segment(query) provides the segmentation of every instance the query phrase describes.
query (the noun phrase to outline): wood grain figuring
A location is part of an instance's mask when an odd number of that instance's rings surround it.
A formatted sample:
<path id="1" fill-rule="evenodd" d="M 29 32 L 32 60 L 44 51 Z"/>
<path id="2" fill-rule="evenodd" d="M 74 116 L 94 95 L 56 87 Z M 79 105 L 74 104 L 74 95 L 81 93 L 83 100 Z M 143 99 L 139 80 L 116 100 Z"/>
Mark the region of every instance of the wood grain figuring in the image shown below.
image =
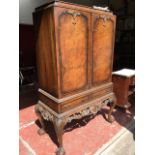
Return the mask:
<path id="1" fill-rule="evenodd" d="M 114 26 L 112 21 L 110 20 L 105 21 L 101 18 L 99 18 L 96 16 L 94 16 L 93 36 L 93 85 L 100 84 L 106 81 L 110 77 L 111 73 L 111 68 L 112 60 L 111 62 L 112 57 L 113 47 L 113 30 Z"/>
<path id="2" fill-rule="evenodd" d="M 77 12 L 77 13 L 72 10 L 70 10 L 64 11 L 64 9 L 59 17 L 59 25 L 60 55 L 61 70 L 62 86 L 62 92 L 65 93 L 81 89 L 82 88 L 87 86 L 87 76 L 88 69 L 87 64 L 88 50 L 87 52 L 88 46 L 88 20 L 86 16 L 82 14 Z"/>
<path id="3" fill-rule="evenodd" d="M 60 106 L 58 104 L 47 97 L 40 93 L 39 94 L 39 100 L 44 102 L 45 103 L 52 109 L 58 113 L 60 112 L 60 107 L 59 109 Z"/>
<path id="4" fill-rule="evenodd" d="M 63 103 L 61 107 L 61 111 L 64 112 L 69 110 L 69 109 L 73 108 L 72 104 L 73 105 L 75 106 L 73 107 L 78 107 L 80 105 L 84 105 L 87 101 L 88 103 L 88 96 L 84 96 L 86 97 L 82 97 L 78 99 L 68 102 Z"/>
<path id="5" fill-rule="evenodd" d="M 112 79 L 114 84 L 114 91 L 116 95 L 117 99 L 117 106 L 123 107 L 126 108 L 130 107 L 131 104 L 129 100 L 129 96 L 132 96 L 130 95 L 134 96 L 135 80 L 134 82 L 135 76 L 128 77 L 117 75 L 113 75 Z M 132 88 L 130 91 L 130 85 L 131 87 L 132 85 L 131 89 Z"/>
<path id="6" fill-rule="evenodd" d="M 128 100 L 128 96 L 129 84 L 130 80 L 129 82 L 129 78 L 127 78 L 119 76 L 113 76 L 114 88 L 115 93 L 117 97 L 117 104 L 118 104 L 122 105 L 127 104 Z"/>
<path id="7" fill-rule="evenodd" d="M 113 89 L 112 84 L 112 83 L 107 85 L 97 88 L 99 89 L 94 89 L 93 87 L 92 91 L 88 90 L 89 91 L 84 92 L 80 95 L 75 97 L 67 97 L 66 99 L 56 100 L 53 99 L 49 96 L 45 94 L 41 91 L 39 91 L 39 96 L 40 100 L 47 104 L 47 105 L 53 109 L 57 112 L 62 113 L 70 109 L 70 108 L 74 108 L 77 107 L 82 104 L 83 105 L 87 103 L 88 101 L 93 100 L 97 98 L 105 95 L 111 93 Z"/>
<path id="8" fill-rule="evenodd" d="M 53 22 L 51 14 L 52 14 L 51 9 L 49 9 L 47 10 L 39 13 L 36 17 L 38 29 L 37 32 L 36 44 L 37 56 L 37 62 L 38 76 L 40 88 L 50 93 L 55 96 L 58 96 L 57 89 L 56 64 L 55 58 L 56 59 L 54 52 L 54 45 L 55 44 L 51 44 L 51 40 L 54 43 L 54 36 L 53 36 L 51 31 L 55 31 L 53 29 L 52 21 Z"/>
<path id="9" fill-rule="evenodd" d="M 92 93 L 86 96 L 80 97 L 79 99 L 71 100 L 73 101 L 68 101 L 63 103 L 60 110 L 62 111 L 60 112 L 64 112 L 68 110 L 70 110 L 68 109 L 75 107 L 73 108 L 80 106 L 78 105 L 82 105 L 87 104 L 88 101 L 91 101 L 95 99 L 103 96 L 110 93 L 111 91 L 112 93 L 112 89 L 110 86 L 109 88 L 95 92 Z"/>
<path id="10" fill-rule="evenodd" d="M 91 8 L 53 0 L 53 1 L 35 10 L 34 22 L 36 26 L 36 44 L 38 65 L 39 89 L 39 101 L 36 107 L 36 112 L 40 121 L 41 125 L 40 133 L 45 133 L 46 131 L 43 119 L 48 120 L 53 122 L 55 128 L 58 144 L 58 148 L 56 152 L 57 155 L 64 155 L 65 153 L 62 142 L 63 129 L 66 123 L 70 122 L 74 119 L 78 119 L 91 114 L 95 115 L 105 104 L 110 103 L 110 108 L 107 119 L 110 122 L 112 122 L 112 112 L 116 104 L 116 99 L 113 90 L 113 84 L 111 81 L 112 66 L 115 22 L 116 18 L 111 12 L 107 12 Z"/>

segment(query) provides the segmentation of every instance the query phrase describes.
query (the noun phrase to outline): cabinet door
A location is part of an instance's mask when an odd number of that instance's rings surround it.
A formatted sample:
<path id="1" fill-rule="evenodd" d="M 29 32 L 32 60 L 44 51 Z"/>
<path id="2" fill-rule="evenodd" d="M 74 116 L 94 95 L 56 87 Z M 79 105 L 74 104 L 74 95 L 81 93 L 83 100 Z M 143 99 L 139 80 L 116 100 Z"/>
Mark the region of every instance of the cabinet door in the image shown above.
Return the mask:
<path id="1" fill-rule="evenodd" d="M 105 82 L 109 81 L 111 78 L 113 53 L 114 36 L 115 22 L 115 18 L 112 16 L 102 15 L 98 15 L 94 14 L 93 17 L 93 28 L 92 33 L 93 31 L 92 38 L 92 49 L 93 55 L 92 53 L 93 58 L 92 65 L 92 81 L 93 85 L 103 84 Z"/>
<path id="2" fill-rule="evenodd" d="M 90 15 L 84 12 L 81 12 L 76 10 L 60 8 L 57 8 L 56 12 L 57 36 L 57 43 L 59 56 L 60 70 L 60 82 L 61 92 L 63 95 L 67 93 L 72 93 L 86 89 L 88 85 L 88 40 L 89 36 L 88 27 L 90 20 Z"/>

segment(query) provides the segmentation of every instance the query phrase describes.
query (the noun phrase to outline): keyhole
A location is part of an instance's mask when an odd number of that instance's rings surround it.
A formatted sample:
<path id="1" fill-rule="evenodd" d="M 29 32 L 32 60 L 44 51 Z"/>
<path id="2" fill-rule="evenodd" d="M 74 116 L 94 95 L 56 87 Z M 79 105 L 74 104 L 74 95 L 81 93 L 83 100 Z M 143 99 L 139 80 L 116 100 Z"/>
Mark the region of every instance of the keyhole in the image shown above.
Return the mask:
<path id="1" fill-rule="evenodd" d="M 76 21 L 73 21 L 72 24 L 75 25 L 76 25 Z"/>
<path id="2" fill-rule="evenodd" d="M 73 18 L 72 24 L 75 25 L 76 25 L 76 18 Z"/>

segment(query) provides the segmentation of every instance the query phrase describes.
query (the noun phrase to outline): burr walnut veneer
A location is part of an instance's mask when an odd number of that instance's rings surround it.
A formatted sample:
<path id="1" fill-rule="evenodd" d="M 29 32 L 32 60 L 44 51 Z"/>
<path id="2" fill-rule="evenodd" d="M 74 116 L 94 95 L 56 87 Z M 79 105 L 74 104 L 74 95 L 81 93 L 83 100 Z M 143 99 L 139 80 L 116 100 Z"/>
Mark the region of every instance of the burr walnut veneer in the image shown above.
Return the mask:
<path id="1" fill-rule="evenodd" d="M 70 122 L 74 119 L 79 119 L 87 115 L 96 114 L 105 104 L 110 103 L 111 106 L 107 120 L 111 122 L 112 121 L 111 114 L 115 104 L 115 96 L 113 92 L 112 76 L 113 54 L 115 30 L 115 25 L 116 17 L 111 12 L 107 12 L 83 6 L 57 1 L 53 1 L 36 9 L 34 13 L 34 21 L 36 32 L 36 46 L 38 71 L 39 89 L 39 100 L 36 106 L 36 112 L 39 118 L 42 127 L 39 131 L 40 135 L 44 133 L 46 129 L 43 120 L 49 120 L 53 122 L 57 136 L 59 145 L 56 154 L 60 155 L 65 154 L 62 144 L 63 129 L 67 122 Z"/>

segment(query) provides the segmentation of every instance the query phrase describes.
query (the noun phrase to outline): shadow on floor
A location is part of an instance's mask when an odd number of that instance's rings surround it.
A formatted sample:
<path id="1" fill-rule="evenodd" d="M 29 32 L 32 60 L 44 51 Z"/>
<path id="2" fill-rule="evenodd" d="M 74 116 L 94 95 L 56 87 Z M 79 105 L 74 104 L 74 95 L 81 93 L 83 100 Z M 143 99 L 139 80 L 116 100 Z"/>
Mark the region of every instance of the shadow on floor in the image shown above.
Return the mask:
<path id="1" fill-rule="evenodd" d="M 131 107 L 125 110 L 124 108 L 115 107 L 115 110 L 112 115 L 113 115 L 114 119 L 114 121 L 118 121 L 116 122 L 120 124 L 120 125 L 124 127 L 133 134 L 133 138 L 135 141 L 135 122 L 134 118 L 135 114 L 135 107 L 133 103 L 131 106 Z M 104 111 L 102 112 L 106 114 L 104 115 L 107 115 L 109 111 L 108 109 L 101 109 Z M 128 124 L 125 122 L 129 122 Z"/>
<path id="2" fill-rule="evenodd" d="M 69 132 L 77 128 L 79 128 L 86 125 L 88 122 L 92 120 L 95 116 L 90 115 L 85 117 L 84 117 L 78 120 L 73 120 L 69 123 L 66 124 L 64 128 L 64 132 Z M 44 119 L 44 122 L 46 127 L 46 131 L 49 136 L 54 143 L 58 146 L 58 142 L 57 139 L 56 134 L 53 123 L 49 121 L 45 121 Z M 35 122 L 38 127 L 41 128 L 41 124 L 40 124 L 39 120 L 35 120 L 37 121 Z"/>
<path id="3" fill-rule="evenodd" d="M 132 132 L 133 134 L 133 138 L 135 138 L 134 129 L 130 129 L 132 128 L 126 125 L 128 124 L 125 122 L 132 122 L 134 118 L 134 106 L 133 106 L 127 110 L 129 111 L 127 112 L 123 109 L 119 108 L 115 108 L 115 111 L 113 113 L 114 121 L 116 121 L 122 126 L 126 128 Z M 92 115 L 86 116 L 78 120 L 73 120 L 69 123 L 66 124 L 64 128 L 64 132 L 69 132 L 77 128 L 80 128 L 84 126 L 88 123 L 98 115 L 102 115 L 104 119 L 107 119 L 108 111 L 109 113 L 109 109 L 106 105 L 106 107 L 100 110 L 96 115 Z M 58 145 L 58 143 L 53 123 L 49 122 L 50 121 L 45 121 L 46 130 L 49 135 L 49 136 L 53 142 L 57 145 Z M 40 123 L 37 119 L 36 124 L 40 127 L 41 127 Z M 130 114 L 129 112 L 130 110 Z M 123 116 L 125 117 L 122 117 Z"/>
<path id="4" fill-rule="evenodd" d="M 134 129 L 132 129 L 127 126 L 126 127 L 126 122 L 128 122 L 133 121 L 134 117 L 134 112 L 135 114 L 134 107 L 134 103 L 126 112 L 124 109 L 116 107 L 113 113 L 113 116 L 115 120 L 116 121 L 122 126 L 126 128 L 132 132 L 133 133 L 133 137 L 135 138 L 135 134 Z M 109 107 L 107 106 L 103 107 L 95 116 L 93 115 L 86 116 L 78 120 L 73 120 L 69 123 L 67 123 L 64 129 L 64 132 L 69 132 L 75 129 L 75 128 L 79 128 L 86 125 L 89 121 L 90 121 L 97 115 L 102 115 L 104 119 L 106 119 L 109 111 Z M 19 108 L 20 110 L 27 107 L 31 106 L 37 103 L 37 98 L 38 100 L 37 94 L 38 96 L 37 89 L 36 87 L 35 89 L 31 89 L 28 91 L 20 93 L 19 100 Z M 56 139 L 56 134 L 55 132 L 53 123 L 45 121 L 46 127 L 47 128 L 47 132 L 49 135 L 52 141 L 57 145 L 58 145 L 57 138 Z M 36 120 L 36 126 L 37 124 L 40 128 L 40 124 L 38 120 Z"/>

